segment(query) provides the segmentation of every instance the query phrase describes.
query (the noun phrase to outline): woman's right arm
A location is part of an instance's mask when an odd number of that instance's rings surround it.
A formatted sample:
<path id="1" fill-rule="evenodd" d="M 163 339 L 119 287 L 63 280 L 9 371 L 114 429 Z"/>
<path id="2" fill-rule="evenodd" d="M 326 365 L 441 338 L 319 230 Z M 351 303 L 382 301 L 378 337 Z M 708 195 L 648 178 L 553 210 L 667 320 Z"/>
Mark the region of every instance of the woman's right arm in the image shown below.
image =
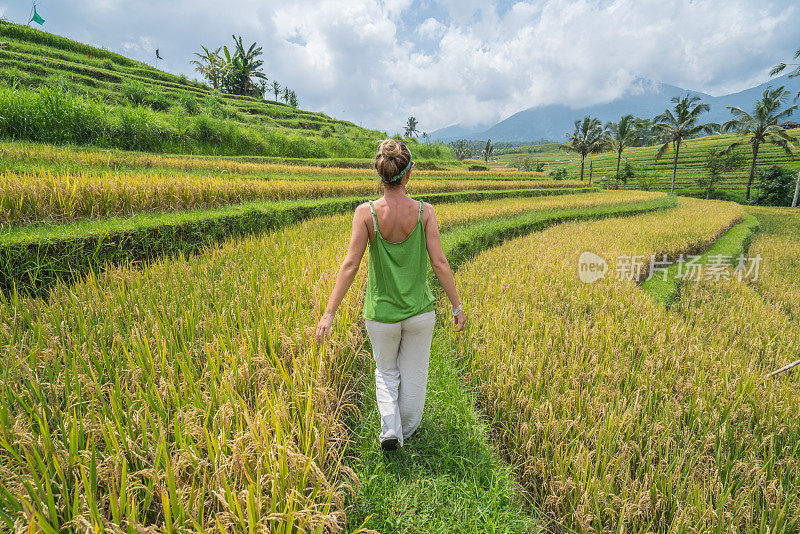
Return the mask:
<path id="1" fill-rule="evenodd" d="M 448 261 L 443 251 L 436 216 L 432 206 L 426 203 L 427 213 L 429 213 L 425 226 L 426 245 L 433 271 L 450 301 L 454 309 L 462 304 L 456 287 L 454 277 Z M 466 322 L 466 313 L 462 310 L 460 314 L 454 318 L 455 324 L 454 331 L 458 332 L 463 330 Z"/>

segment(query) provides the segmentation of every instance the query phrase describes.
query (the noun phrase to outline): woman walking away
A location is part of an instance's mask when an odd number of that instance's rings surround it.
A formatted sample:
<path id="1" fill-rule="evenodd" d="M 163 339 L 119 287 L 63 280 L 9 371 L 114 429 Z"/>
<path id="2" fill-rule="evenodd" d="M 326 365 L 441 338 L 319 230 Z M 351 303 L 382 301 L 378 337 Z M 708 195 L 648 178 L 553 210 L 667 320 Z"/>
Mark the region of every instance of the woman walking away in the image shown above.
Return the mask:
<path id="1" fill-rule="evenodd" d="M 430 351 L 435 321 L 435 300 L 427 281 L 428 257 L 433 270 L 453 307 L 454 331 L 463 331 L 466 319 L 449 264 L 442 249 L 436 216 L 431 205 L 410 198 L 404 193 L 414 164 L 410 151 L 403 143 L 389 138 L 381 143 L 374 165 L 384 184 L 384 197 L 358 206 L 355 211 L 350 244 L 325 311 L 316 328 L 317 343 L 321 343 L 328 335 L 336 311 L 356 276 L 364 252 L 369 242 L 368 278 L 363 312 L 376 366 L 375 374 L 377 403 L 381 418 L 380 447 L 385 450 L 394 450 L 413 434 L 421 422 L 425 399 Z"/>

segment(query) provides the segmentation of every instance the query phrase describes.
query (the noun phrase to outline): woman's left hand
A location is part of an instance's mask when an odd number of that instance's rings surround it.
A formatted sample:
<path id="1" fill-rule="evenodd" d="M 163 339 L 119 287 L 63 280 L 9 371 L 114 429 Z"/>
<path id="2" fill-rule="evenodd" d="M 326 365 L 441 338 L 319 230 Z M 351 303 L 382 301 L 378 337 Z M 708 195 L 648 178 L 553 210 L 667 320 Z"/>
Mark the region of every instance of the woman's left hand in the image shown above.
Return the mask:
<path id="1" fill-rule="evenodd" d="M 333 316 L 328 314 L 324 314 L 320 319 L 316 329 L 316 340 L 318 344 L 322 344 L 325 339 L 329 339 L 330 335 L 330 330 L 333 320 Z"/>

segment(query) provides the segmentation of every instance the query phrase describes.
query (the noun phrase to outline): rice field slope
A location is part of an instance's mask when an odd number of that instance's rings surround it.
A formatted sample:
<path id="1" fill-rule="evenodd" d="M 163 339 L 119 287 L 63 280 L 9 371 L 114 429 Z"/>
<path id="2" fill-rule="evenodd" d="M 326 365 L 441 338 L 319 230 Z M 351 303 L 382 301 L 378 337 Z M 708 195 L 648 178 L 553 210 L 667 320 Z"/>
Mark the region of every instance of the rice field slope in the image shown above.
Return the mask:
<path id="1" fill-rule="evenodd" d="M 651 300 L 633 281 L 611 276 L 592 284 L 581 283 L 575 275 L 579 253 L 588 250 L 605 256 L 614 270 L 614 257 L 668 253 L 705 246 L 745 213 L 735 205 L 683 199 L 676 210 L 624 219 L 566 224 L 514 241 L 480 255 L 456 275 L 473 320 L 469 335 L 457 340 L 468 367 L 466 374 L 519 476 L 552 530 L 619 532 L 713 531 L 718 530 L 792 532 L 800 528 L 799 467 L 800 423 L 793 415 L 800 409 L 797 376 L 765 386 L 762 376 L 800 350 L 798 328 L 777 308 L 770 309 L 745 283 L 730 278 L 718 286 L 707 282 L 686 286 L 678 308 L 669 310 Z"/>
<path id="2" fill-rule="evenodd" d="M 0 171 L 26 172 L 36 170 L 83 172 L 132 171 L 140 172 L 151 170 L 163 172 L 191 171 L 197 173 L 231 173 L 252 175 L 275 174 L 319 178 L 331 178 L 337 175 L 365 175 L 373 172 L 374 158 L 351 158 L 341 157 L 307 158 L 274 157 L 262 155 L 237 156 L 233 155 L 217 156 L 190 154 L 156 154 L 148 152 L 71 145 L 67 146 L 23 141 L 4 141 L 0 142 Z M 414 151 L 415 173 L 431 176 L 450 175 L 454 172 L 479 178 L 502 179 L 510 175 L 518 179 L 527 177 L 538 178 L 544 177 L 544 173 L 492 166 L 489 171 L 472 170 L 456 161 L 433 161 Z M 377 146 L 377 142 L 370 147 L 372 156 Z"/>
<path id="3" fill-rule="evenodd" d="M 750 255 L 758 255 L 762 257 L 759 276 L 755 283 L 759 293 L 791 316 L 795 320 L 800 317 L 800 288 L 798 288 L 798 274 L 800 274 L 800 210 L 788 208 L 774 208 L 752 207 L 746 209 L 760 221 L 760 231 L 750 250 Z"/>
<path id="4" fill-rule="evenodd" d="M 139 263 L 153 260 L 166 255 L 190 255 L 228 239 L 257 233 L 289 225 L 310 218 L 350 211 L 359 204 L 377 196 L 378 192 L 369 196 L 332 197 L 302 200 L 248 202 L 207 209 L 161 213 L 137 213 L 128 217 L 113 217 L 102 219 L 84 219 L 51 226 L 42 221 L 33 225 L 17 226 L 0 233 L 0 289 L 7 294 L 18 292 L 34 295 L 46 295 L 52 285 L 59 281 L 70 283 L 91 270 L 98 270 L 110 265 L 132 262 Z M 565 188 L 530 187 L 523 189 L 488 189 L 425 193 L 421 197 L 432 202 L 456 202 L 553 196 L 590 191 L 575 187 Z M 480 186 L 496 186 L 495 182 L 480 182 Z M 162 208 L 163 197 L 156 200 Z"/>
<path id="5" fill-rule="evenodd" d="M 111 103 L 129 104 L 124 95 L 126 86 L 141 87 L 156 108 L 162 101 L 167 108 L 172 103 L 192 99 L 201 102 L 212 93 L 207 86 L 157 69 L 150 65 L 136 61 L 115 53 L 68 39 L 36 29 L 3 21 L 0 25 L 0 39 L 4 44 L 0 49 L 0 67 L 3 82 L 33 88 L 45 85 L 55 77 L 64 77 L 70 88 L 80 93 L 95 95 Z M 327 128 L 347 134 L 379 138 L 379 132 L 368 131 L 350 122 L 331 118 L 321 113 L 304 111 L 276 101 L 268 101 L 246 96 L 222 95 L 222 103 L 232 121 L 245 125 L 260 125 L 318 136 Z"/>
<path id="6" fill-rule="evenodd" d="M 47 301 L 2 301 L 1 350 L 6 363 L 0 386 L 0 520 L 6 529 L 45 531 L 155 528 L 161 531 L 337 531 L 345 520 L 343 499 L 357 484 L 351 472 L 340 463 L 348 434 L 342 422 L 354 408 L 354 391 L 363 354 L 364 335 L 357 322 L 363 294 L 352 290 L 340 309 L 331 344 L 318 348 L 312 341 L 313 327 L 329 293 L 346 247 L 350 216 L 323 217 L 254 238 L 231 241 L 190 259 L 174 258 L 140 268 L 115 268 L 70 287 L 58 285 Z M 439 206 L 443 230 L 475 220 L 477 211 L 495 216 L 486 203 Z M 611 194 L 596 195 L 595 203 L 608 202 Z M 550 201 L 532 198 L 530 208 Z M 582 195 L 563 203 L 585 201 Z M 354 287 L 363 284 L 363 270 Z"/>
<path id="7" fill-rule="evenodd" d="M 286 200 L 349 196 L 380 195 L 382 188 L 379 181 L 365 173 L 358 177 L 322 180 L 306 179 L 257 178 L 230 176 L 136 174 L 129 172 L 114 172 L 100 175 L 92 174 L 53 173 L 45 171 L 34 173 L 0 172 L 0 228 L 34 224 L 49 224 L 86 219 L 97 219 L 111 217 L 126 217 L 139 213 L 186 211 L 263 200 Z M 414 195 L 474 190 L 581 187 L 582 183 L 545 180 L 490 180 L 427 178 L 423 175 L 409 184 L 408 193 Z"/>
<path id="8" fill-rule="evenodd" d="M 724 148 L 740 137 L 735 134 L 723 134 L 687 140 L 679 153 L 676 187 L 677 194 L 705 198 L 705 191 L 696 179 L 706 176 L 702 167 L 705 156 L 709 150 Z M 654 158 L 658 146 L 629 148 L 623 152 L 622 165 L 627 161 L 636 168 L 637 177 L 626 187 L 662 191 L 670 191 L 672 172 L 672 152 L 668 151 L 659 161 Z M 534 163 L 538 161 L 546 164 L 545 173 L 565 167 L 571 179 L 580 175 L 580 156 L 549 144 L 547 150 L 530 154 L 507 154 L 496 157 L 499 163 L 506 165 L 519 165 L 527 159 Z M 738 149 L 745 159 L 740 167 L 726 176 L 724 180 L 715 186 L 714 197 L 743 201 L 750 168 L 749 145 L 745 143 Z M 606 152 L 587 157 L 585 171 L 587 178 L 590 162 L 593 168 L 593 180 L 608 187 L 615 187 L 616 153 Z M 774 145 L 761 145 L 757 163 L 760 168 L 775 164 L 788 167 L 797 172 L 800 168 L 800 160 L 797 155 L 790 156 Z M 800 130 L 791 130 L 790 134 L 800 136 Z"/>

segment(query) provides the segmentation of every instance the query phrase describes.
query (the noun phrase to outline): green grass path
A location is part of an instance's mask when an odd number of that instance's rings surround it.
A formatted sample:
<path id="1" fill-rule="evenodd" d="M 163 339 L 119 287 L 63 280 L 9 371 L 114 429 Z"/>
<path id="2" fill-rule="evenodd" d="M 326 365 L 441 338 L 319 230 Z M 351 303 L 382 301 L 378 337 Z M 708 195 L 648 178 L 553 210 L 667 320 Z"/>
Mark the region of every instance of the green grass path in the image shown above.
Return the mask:
<path id="1" fill-rule="evenodd" d="M 370 381 L 362 400 L 364 404 L 363 421 L 355 428 L 355 440 L 347 464 L 359 474 L 361 489 L 348 504 L 352 506 L 347 512 L 350 532 L 361 526 L 384 533 L 519 533 L 535 531 L 535 524 L 526 511 L 521 491 L 514 478 L 512 470 L 490 446 L 489 428 L 476 408 L 473 394 L 460 379 L 458 370 L 452 365 L 456 358 L 444 335 L 435 335 L 432 347 L 427 396 L 423 421 L 416 433 L 396 452 L 383 452 L 378 449 L 379 420 L 374 393 L 374 381 Z M 450 327 L 450 323 L 443 324 L 441 312 L 436 330 Z"/>
<path id="2" fill-rule="evenodd" d="M 741 221 L 734 225 L 715 240 L 708 249 L 701 253 L 695 263 L 699 265 L 707 265 L 715 258 L 723 257 L 727 259 L 727 263 L 735 264 L 739 256 L 746 253 L 759 227 L 759 220 L 751 214 L 746 214 Z M 666 276 L 659 274 L 642 283 L 640 287 L 656 301 L 666 306 L 671 306 L 680 296 L 680 291 L 683 280 L 679 277 L 680 265 L 676 262 L 666 270 Z"/>
<path id="3" fill-rule="evenodd" d="M 443 329 L 450 328 L 450 318 L 445 311 L 440 313 L 431 353 L 425 412 L 419 429 L 398 451 L 384 453 L 378 448 L 379 418 L 376 404 L 371 361 L 364 362 L 362 394 L 358 402 L 360 419 L 350 422 L 354 443 L 349 449 L 345 463 L 357 474 L 360 484 L 358 491 L 347 502 L 348 527 L 350 533 L 362 527 L 383 533 L 518 533 L 540 531 L 530 512 L 536 512 L 525 503 L 522 490 L 515 480 L 513 467 L 504 462 L 491 444 L 490 427 L 475 405 L 475 395 L 470 386 L 462 381 L 459 360 Z M 560 222 L 632 215 L 676 206 L 675 197 L 665 197 L 647 202 L 637 202 L 590 208 L 536 211 L 509 218 L 492 219 L 466 227 L 451 230 L 442 237 L 445 252 L 454 270 L 474 255 L 507 239 L 536 231 Z"/>

